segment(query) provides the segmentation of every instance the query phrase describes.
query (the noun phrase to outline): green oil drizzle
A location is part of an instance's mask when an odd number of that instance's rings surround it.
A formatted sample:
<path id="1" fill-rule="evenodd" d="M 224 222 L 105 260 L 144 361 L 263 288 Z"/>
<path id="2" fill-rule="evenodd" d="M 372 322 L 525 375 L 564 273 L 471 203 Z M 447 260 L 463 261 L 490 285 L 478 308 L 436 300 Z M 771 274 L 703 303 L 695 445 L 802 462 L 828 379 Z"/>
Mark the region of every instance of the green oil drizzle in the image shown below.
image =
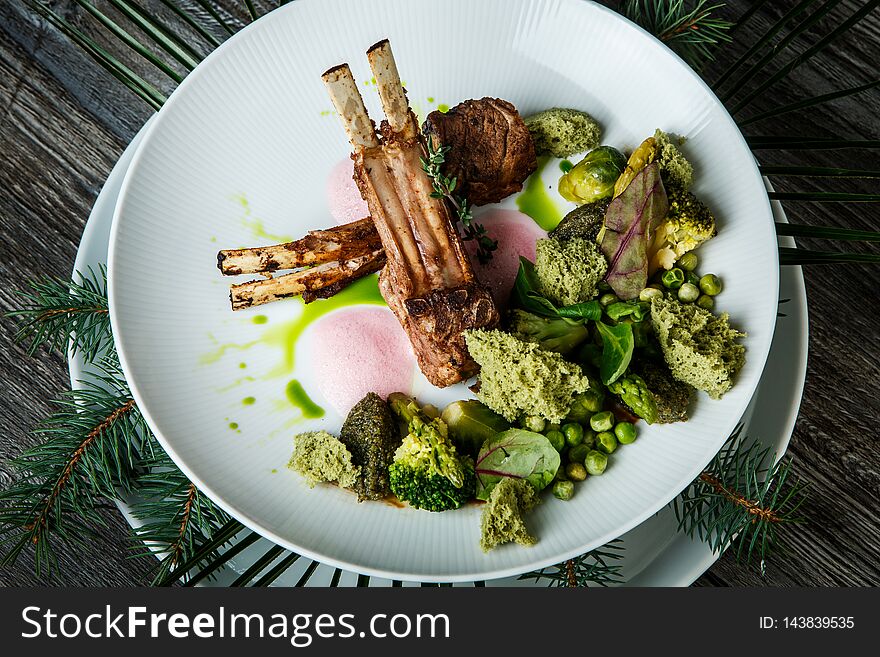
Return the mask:
<path id="1" fill-rule="evenodd" d="M 559 168 L 563 173 L 567 173 L 574 167 L 573 163 L 566 159 L 563 159 L 559 164 Z"/>
<path id="2" fill-rule="evenodd" d="M 449 105 L 444 103 L 439 103 L 436 109 L 442 113 L 447 113 L 450 109 Z"/>
<path id="3" fill-rule="evenodd" d="M 293 241 L 293 236 L 274 234 L 267 231 L 262 220 L 253 216 L 249 201 L 244 194 L 232 195 L 231 199 L 239 204 L 242 210 L 241 225 L 249 231 L 252 239 L 256 240 L 263 239 L 270 240 L 273 242 L 284 242 Z"/>
<path id="4" fill-rule="evenodd" d="M 244 405 L 251 405 L 255 404 L 256 400 L 255 397 L 250 396 L 244 398 L 241 403 Z"/>
<path id="5" fill-rule="evenodd" d="M 251 321 L 255 324 L 266 324 L 268 321 L 268 317 L 264 315 L 257 315 L 253 317 L 252 317 Z"/>
<path id="6" fill-rule="evenodd" d="M 378 276 L 372 275 L 357 281 L 329 299 L 321 300 L 306 304 L 299 300 L 303 311 L 295 319 L 281 323 L 267 330 L 259 342 L 282 348 L 283 357 L 278 367 L 270 375 L 278 376 L 293 371 L 296 361 L 296 345 L 303 332 L 307 329 L 309 325 L 321 317 L 339 308 L 360 305 L 386 305 L 378 289 Z"/>
<path id="7" fill-rule="evenodd" d="M 528 179 L 524 189 L 516 199 L 516 203 L 521 212 L 529 216 L 543 229 L 549 231 L 555 228 L 562 219 L 562 214 L 547 190 L 541 176 L 542 171 L 545 167 L 549 158 L 543 156 L 538 159 L 538 168 Z"/>
<path id="8" fill-rule="evenodd" d="M 434 103 L 435 101 L 434 97 L 429 96 L 426 100 L 430 103 Z"/>
<path id="9" fill-rule="evenodd" d="M 242 369 L 246 369 L 247 365 L 245 362 L 241 362 L 240 364 L 239 362 L 239 368 Z"/>
<path id="10" fill-rule="evenodd" d="M 302 412 L 302 417 L 310 419 L 323 417 L 325 413 L 324 409 L 316 404 L 308 395 L 298 380 L 294 379 L 289 381 L 286 387 L 286 395 L 291 404 Z"/>
<path id="11" fill-rule="evenodd" d="M 228 426 L 229 426 L 229 429 L 234 430 L 238 429 L 239 427 L 238 423 L 236 422 L 230 422 Z"/>

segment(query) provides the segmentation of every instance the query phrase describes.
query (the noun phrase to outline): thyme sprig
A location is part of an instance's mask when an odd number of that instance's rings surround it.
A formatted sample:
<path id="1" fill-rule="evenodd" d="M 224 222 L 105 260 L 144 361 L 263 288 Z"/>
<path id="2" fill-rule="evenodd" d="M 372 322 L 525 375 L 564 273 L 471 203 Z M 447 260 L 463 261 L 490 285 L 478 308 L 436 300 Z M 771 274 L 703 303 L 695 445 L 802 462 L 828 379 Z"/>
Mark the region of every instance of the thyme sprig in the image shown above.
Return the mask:
<path id="1" fill-rule="evenodd" d="M 433 190 L 432 197 L 446 199 L 456 213 L 456 220 L 461 223 L 464 241 L 477 241 L 477 257 L 480 263 L 484 265 L 490 261 L 498 245 L 498 241 L 489 237 L 484 226 L 474 221 L 471 209 L 467 199 L 456 195 L 458 181 L 456 177 L 448 177 L 441 171 L 450 146 L 445 146 L 435 149 L 430 138 L 426 140 L 427 157 L 420 158 L 422 168 L 431 181 Z"/>

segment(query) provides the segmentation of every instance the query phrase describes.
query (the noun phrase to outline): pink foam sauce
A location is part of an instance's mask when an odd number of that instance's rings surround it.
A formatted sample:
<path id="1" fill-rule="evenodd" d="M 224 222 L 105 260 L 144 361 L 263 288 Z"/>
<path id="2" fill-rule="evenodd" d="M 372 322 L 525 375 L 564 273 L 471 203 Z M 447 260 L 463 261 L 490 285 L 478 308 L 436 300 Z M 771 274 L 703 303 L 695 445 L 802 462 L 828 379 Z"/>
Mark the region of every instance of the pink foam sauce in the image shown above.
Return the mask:
<path id="1" fill-rule="evenodd" d="M 474 241 L 464 242 L 478 279 L 489 288 L 499 309 L 505 309 L 518 272 L 520 255 L 534 262 L 536 253 L 536 241 L 547 236 L 546 232 L 537 225 L 534 220 L 527 215 L 518 211 L 502 209 L 492 209 L 476 215 L 475 220 L 484 225 L 489 236 L 498 241 L 498 247 L 487 265 L 480 264 L 476 256 L 477 247 Z"/>
<path id="2" fill-rule="evenodd" d="M 326 195 L 330 212 L 337 225 L 349 223 L 369 216 L 369 210 L 366 203 L 362 198 L 353 177 L 353 162 L 349 157 L 338 163 L 331 171 L 326 182 Z"/>
<path id="3" fill-rule="evenodd" d="M 370 391 L 384 398 L 393 391 L 411 391 L 416 363 L 408 337 L 392 313 L 387 308 L 373 307 L 355 307 L 326 315 L 313 324 L 305 338 L 309 341 L 306 347 L 311 354 L 311 360 L 316 370 L 315 380 L 323 398 L 343 416 Z"/>

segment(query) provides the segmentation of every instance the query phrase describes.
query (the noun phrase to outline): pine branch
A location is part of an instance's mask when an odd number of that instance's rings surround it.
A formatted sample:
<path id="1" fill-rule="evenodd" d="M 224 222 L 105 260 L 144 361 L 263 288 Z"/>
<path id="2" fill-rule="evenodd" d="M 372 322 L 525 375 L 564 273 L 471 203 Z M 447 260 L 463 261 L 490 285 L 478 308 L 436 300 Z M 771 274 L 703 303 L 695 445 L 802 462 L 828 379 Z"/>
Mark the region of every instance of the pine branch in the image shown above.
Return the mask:
<path id="1" fill-rule="evenodd" d="M 790 482 L 791 460 L 775 462 L 775 455 L 770 458 L 770 450 L 756 442 L 747 444 L 740 438 L 741 426 L 699 477 L 673 504 L 680 531 L 705 541 L 717 554 L 734 547 L 737 560 L 751 563 L 753 559 L 758 559 L 762 574 L 770 552 L 781 548 L 779 529 L 786 525 L 803 522 L 797 511 L 806 498 L 805 485 L 799 481 Z"/>
<path id="2" fill-rule="evenodd" d="M 126 386 L 118 380 L 114 362 L 106 362 L 101 364 L 105 373 L 85 383 L 83 389 L 66 392 L 58 401 L 59 409 L 34 432 L 42 441 L 9 463 L 16 475 L 13 485 L 0 492 L 0 543 L 7 548 L 0 563 L 7 565 L 15 561 L 26 547 L 33 545 L 36 573 L 51 575 L 56 565 L 53 549 L 54 538 L 76 545 L 92 534 L 86 519 L 102 524 L 100 516 L 92 512 L 110 500 L 118 499 L 120 492 L 129 492 L 135 489 L 143 458 L 153 456 L 146 438 L 148 430 Z"/>
<path id="3" fill-rule="evenodd" d="M 138 496 L 132 504 L 133 515 L 144 521 L 143 525 L 132 532 L 136 542 L 136 554 L 162 554 L 154 579 L 154 584 L 163 581 L 174 568 L 192 557 L 199 549 L 208 544 L 216 529 L 229 521 L 229 516 L 197 489 L 156 444 L 156 458 L 145 465 L 149 471 L 138 479 Z M 219 554 L 215 548 L 205 553 L 205 559 L 215 559 Z"/>
<path id="4" fill-rule="evenodd" d="M 709 0 L 698 0 L 687 4 L 682 0 L 623 0 L 619 11 L 664 42 L 692 67 L 698 71 L 714 58 L 714 50 L 720 43 L 732 41 L 728 33 L 733 24 L 728 21 L 714 17 L 713 11 L 725 6 L 725 3 L 709 4 Z"/>
<path id="5" fill-rule="evenodd" d="M 549 587 L 585 587 L 593 584 L 601 586 L 620 584 L 624 582 L 620 572 L 622 565 L 614 562 L 623 558 L 624 547 L 619 538 L 601 547 L 569 560 L 563 563 L 521 575 L 518 579 L 523 580 L 546 581 Z"/>
<path id="6" fill-rule="evenodd" d="M 46 277 L 29 283 L 30 291 L 16 292 L 23 303 L 21 308 L 7 313 L 8 317 L 18 318 L 21 322 L 15 337 L 16 342 L 27 343 L 27 353 L 32 356 L 40 347 L 65 353 L 69 345 L 73 351 L 81 354 L 86 361 L 93 362 L 111 345 L 109 315 L 106 292 L 106 269 L 102 266 L 97 274 L 90 269 L 88 275 L 76 274 L 78 282 Z"/>

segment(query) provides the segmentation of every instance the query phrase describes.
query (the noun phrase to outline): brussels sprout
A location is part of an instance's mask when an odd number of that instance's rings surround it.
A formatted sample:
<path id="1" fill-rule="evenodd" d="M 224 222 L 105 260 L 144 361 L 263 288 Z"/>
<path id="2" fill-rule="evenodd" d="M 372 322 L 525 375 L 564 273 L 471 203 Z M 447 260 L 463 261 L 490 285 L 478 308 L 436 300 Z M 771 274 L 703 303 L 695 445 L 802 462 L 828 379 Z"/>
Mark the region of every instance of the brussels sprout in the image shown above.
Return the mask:
<path id="1" fill-rule="evenodd" d="M 443 410 L 441 418 L 447 425 L 451 437 L 456 445 L 462 452 L 476 456 L 485 441 L 498 433 L 510 428 L 510 423 L 502 417 L 477 400 L 459 400 L 450 404 Z"/>
<path id="2" fill-rule="evenodd" d="M 591 203 L 611 196 L 614 192 L 614 184 L 626 166 L 626 158 L 621 152 L 611 146 L 600 146 L 589 153 L 567 173 L 560 178 L 558 188 L 559 192 L 564 198 L 579 204 Z"/>

